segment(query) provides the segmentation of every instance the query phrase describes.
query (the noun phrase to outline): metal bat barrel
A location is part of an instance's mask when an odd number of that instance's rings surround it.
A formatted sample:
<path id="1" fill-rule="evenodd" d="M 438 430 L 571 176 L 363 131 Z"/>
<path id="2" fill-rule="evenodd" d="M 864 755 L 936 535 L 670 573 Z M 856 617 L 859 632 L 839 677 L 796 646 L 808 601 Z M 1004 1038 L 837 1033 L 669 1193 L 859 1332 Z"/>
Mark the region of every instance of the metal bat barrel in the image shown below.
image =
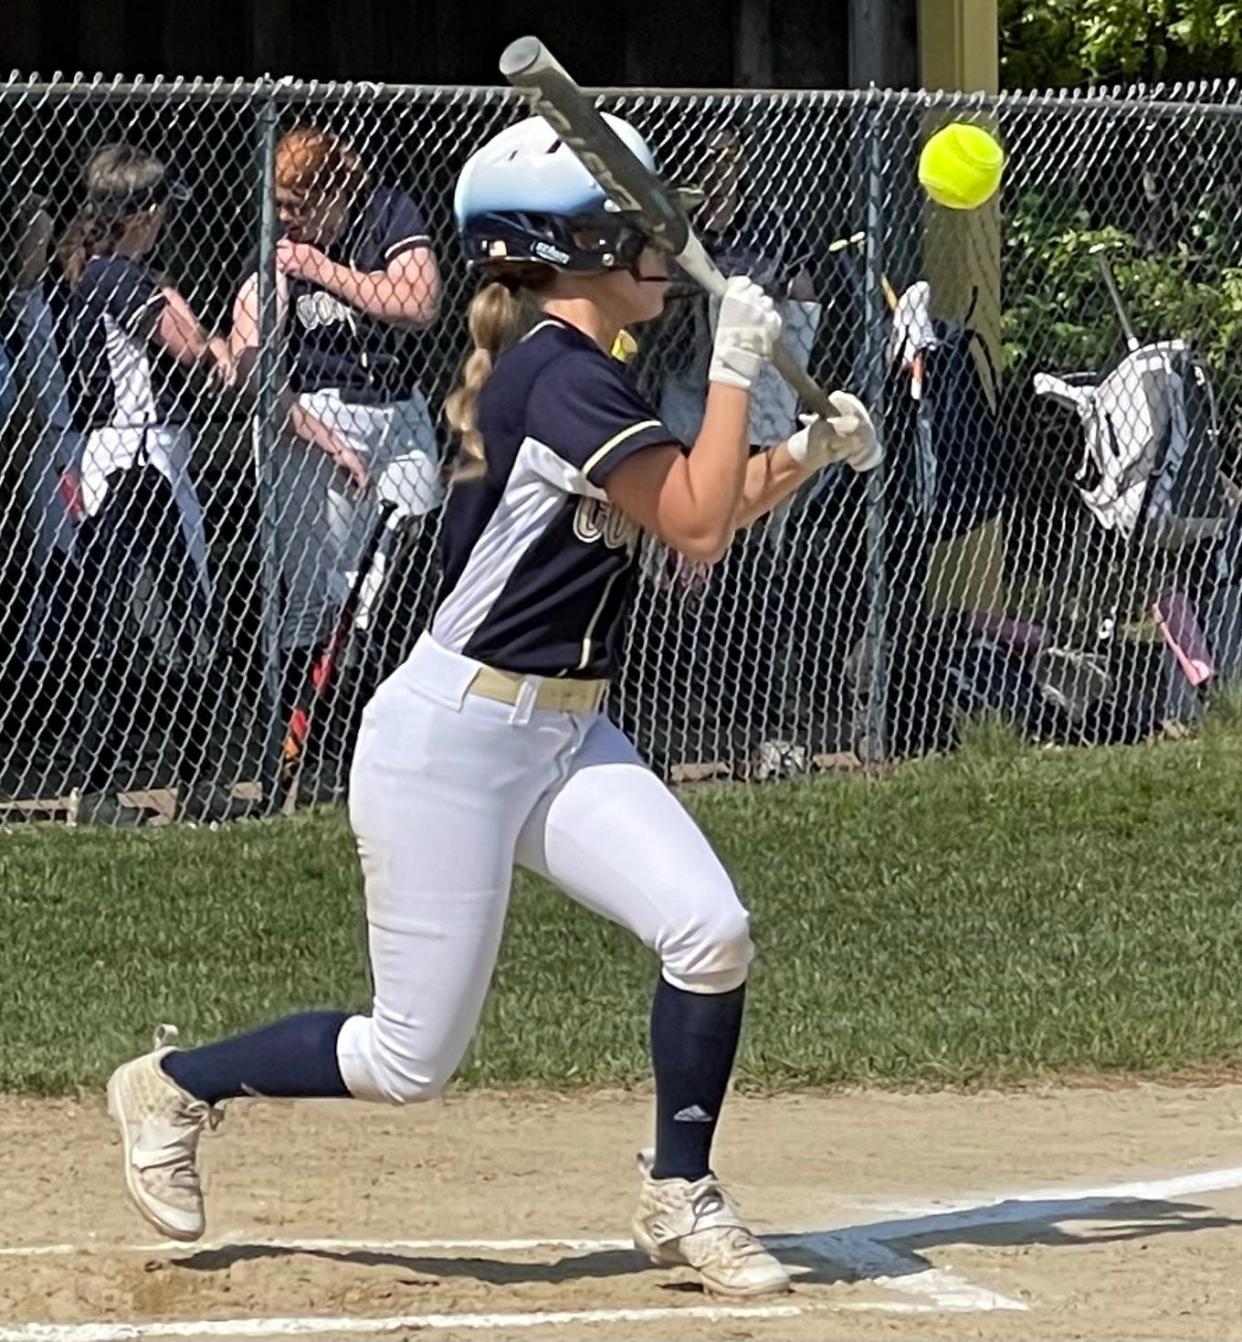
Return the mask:
<path id="1" fill-rule="evenodd" d="M 499 64 L 501 72 L 507 80 L 514 80 L 541 65 L 546 65 L 565 73 L 538 38 L 531 36 L 524 36 L 511 42 L 502 53 Z"/>
<path id="2" fill-rule="evenodd" d="M 635 215 L 654 244 L 674 255 L 683 249 L 690 228 L 673 192 L 651 174 L 605 122 L 593 104 L 559 62 L 536 37 L 522 37 L 510 44 L 501 55 L 500 71 L 511 84 L 530 98 L 536 111 L 547 120 L 622 211 Z"/>
<path id="3" fill-rule="evenodd" d="M 650 172 L 611 129 L 577 84 L 539 39 L 528 35 L 507 45 L 498 65 L 506 80 L 526 95 L 617 205 L 638 219 L 643 231 L 654 245 L 676 258 L 684 271 L 710 293 L 720 294 L 725 286 L 724 278 L 691 229 L 673 191 Z M 821 416 L 836 413 L 827 396 L 785 346 L 778 343 L 773 355 L 773 365 L 806 405 Z"/>

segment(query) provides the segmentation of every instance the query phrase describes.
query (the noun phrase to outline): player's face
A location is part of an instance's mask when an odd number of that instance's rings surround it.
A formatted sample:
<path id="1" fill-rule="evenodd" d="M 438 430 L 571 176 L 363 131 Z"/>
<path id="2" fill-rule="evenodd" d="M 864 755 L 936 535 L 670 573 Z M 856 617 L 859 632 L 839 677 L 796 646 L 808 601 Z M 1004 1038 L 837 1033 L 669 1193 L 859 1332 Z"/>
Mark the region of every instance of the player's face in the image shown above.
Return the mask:
<path id="1" fill-rule="evenodd" d="M 721 231 L 729 226 L 737 212 L 740 199 L 740 181 L 745 168 L 745 151 L 740 139 L 731 131 L 726 130 L 719 133 L 711 143 L 707 160 L 703 167 L 700 184 L 707 197 L 695 216 L 696 226 L 713 231 Z"/>
<path id="2" fill-rule="evenodd" d="M 300 194 L 284 191 L 278 188 L 276 194 L 276 203 L 278 216 L 290 240 L 322 247 L 333 243 L 344 230 L 348 215 L 348 200 L 340 193 L 319 192 Z"/>
<path id="3" fill-rule="evenodd" d="M 602 278 L 601 283 L 607 290 L 605 302 L 609 315 L 620 326 L 628 326 L 653 320 L 663 312 L 668 280 L 667 262 L 663 254 L 649 246 L 643 250 L 634 269 L 641 280 L 628 269 L 608 271 Z"/>
<path id="4" fill-rule="evenodd" d="M 127 228 L 133 240 L 133 249 L 136 254 L 143 255 L 153 250 L 158 240 L 166 215 L 166 207 L 162 204 L 156 207 L 146 210 L 134 218 Z"/>

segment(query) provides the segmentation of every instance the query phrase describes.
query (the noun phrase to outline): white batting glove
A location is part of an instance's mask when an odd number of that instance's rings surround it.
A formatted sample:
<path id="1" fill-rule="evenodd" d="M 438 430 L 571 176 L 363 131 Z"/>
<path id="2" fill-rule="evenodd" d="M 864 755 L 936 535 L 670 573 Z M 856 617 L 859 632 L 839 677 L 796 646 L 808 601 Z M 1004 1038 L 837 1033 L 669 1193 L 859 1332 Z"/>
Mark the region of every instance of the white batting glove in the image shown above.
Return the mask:
<path id="1" fill-rule="evenodd" d="M 830 394 L 829 399 L 837 413 L 828 417 L 805 415 L 799 417 L 804 427 L 792 435 L 785 445 L 794 461 L 809 471 L 817 471 L 832 463 L 844 462 L 857 472 L 867 472 L 879 465 L 882 455 L 869 412 L 858 398 L 848 392 L 836 391 Z"/>
<path id="2" fill-rule="evenodd" d="M 749 278 L 738 276 L 729 280 L 721 300 L 708 379 L 736 387 L 749 392 L 764 365 L 770 358 L 781 330 L 781 318 L 772 299 Z"/>

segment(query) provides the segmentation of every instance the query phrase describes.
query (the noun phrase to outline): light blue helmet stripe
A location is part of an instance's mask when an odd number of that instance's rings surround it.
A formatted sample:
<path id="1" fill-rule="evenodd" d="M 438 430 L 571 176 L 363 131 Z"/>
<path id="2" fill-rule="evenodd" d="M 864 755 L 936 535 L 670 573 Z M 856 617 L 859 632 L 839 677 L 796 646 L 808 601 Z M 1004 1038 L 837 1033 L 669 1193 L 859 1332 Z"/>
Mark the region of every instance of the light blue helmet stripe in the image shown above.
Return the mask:
<path id="1" fill-rule="evenodd" d="M 519 212 L 567 217 L 594 212 L 605 206 L 606 195 L 576 156 L 542 117 L 531 117 L 502 131 L 473 154 L 459 176 L 454 197 L 454 214 L 459 230 L 464 230 L 472 219 L 485 214 Z M 652 154 L 636 130 L 618 118 L 605 113 L 605 119 L 648 168 L 655 169 Z"/>

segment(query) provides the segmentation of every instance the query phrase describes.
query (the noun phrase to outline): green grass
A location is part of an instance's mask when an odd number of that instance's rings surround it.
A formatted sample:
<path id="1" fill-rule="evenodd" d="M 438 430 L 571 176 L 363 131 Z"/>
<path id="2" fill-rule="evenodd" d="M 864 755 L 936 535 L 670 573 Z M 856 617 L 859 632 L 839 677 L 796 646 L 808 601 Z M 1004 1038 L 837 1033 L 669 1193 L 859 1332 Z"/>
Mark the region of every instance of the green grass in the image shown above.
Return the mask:
<path id="1" fill-rule="evenodd" d="M 1242 737 L 1223 716 L 1201 739 L 1125 750 L 1047 752 L 1014 749 L 997 731 L 985 731 L 956 758 L 921 761 L 879 782 L 857 777 L 694 789 L 687 800 L 738 879 L 760 944 L 739 1079 L 749 1087 L 967 1085 L 1114 1074 L 1159 1076 L 1232 1070 L 1242 1053 Z M 176 1021 L 193 1042 L 306 1005 L 363 1006 L 367 995 L 359 881 L 344 818 L 328 811 L 265 823 L 130 834 L 38 827 L 0 839 L 0 1089 L 54 1092 L 97 1083 L 162 1020 Z M 645 1018 L 654 965 L 621 931 L 583 913 L 557 893 L 520 879 L 486 1024 L 461 1082 L 502 1087 L 630 1083 L 645 1078 Z"/>

